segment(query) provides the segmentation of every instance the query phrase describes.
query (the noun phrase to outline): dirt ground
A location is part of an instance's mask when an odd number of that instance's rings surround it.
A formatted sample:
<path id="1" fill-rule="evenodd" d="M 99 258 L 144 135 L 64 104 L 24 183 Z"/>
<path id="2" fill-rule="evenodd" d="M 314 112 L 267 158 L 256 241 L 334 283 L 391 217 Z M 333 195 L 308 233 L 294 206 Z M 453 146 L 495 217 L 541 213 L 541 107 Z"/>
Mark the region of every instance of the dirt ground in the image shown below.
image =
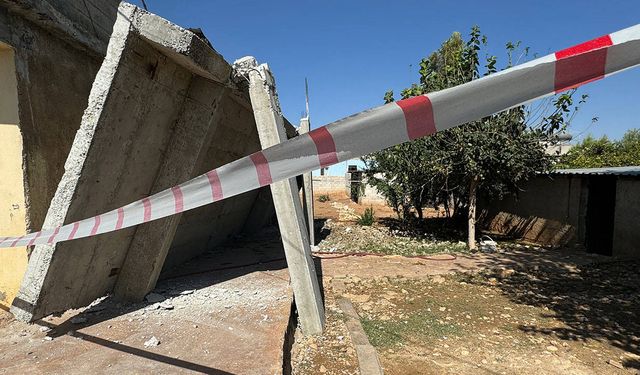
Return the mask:
<path id="1" fill-rule="evenodd" d="M 354 217 L 365 208 L 346 201 L 335 200 L 318 204 L 324 233 L 317 248 L 324 252 L 320 262 L 327 308 L 327 330 L 324 336 L 298 339 L 292 353 L 294 374 L 357 374 L 357 360 L 344 321 L 344 316 L 334 301 L 344 296 L 353 302 L 371 344 L 376 348 L 386 374 L 640 374 L 640 262 L 591 255 L 575 249 L 547 250 L 527 245 L 503 242 L 496 253 L 458 253 L 455 240 L 432 251 L 419 244 L 442 241 L 428 238 L 415 239 L 384 224 L 384 219 L 372 228 L 358 227 Z M 402 248 L 409 248 L 406 255 L 429 254 L 425 259 L 385 255 Z M 345 252 L 372 251 L 385 256 L 340 256 Z M 371 247 L 371 243 L 394 243 L 389 245 Z"/>
<path id="2" fill-rule="evenodd" d="M 150 300 L 140 303 L 120 303 L 109 298 L 97 301 L 87 309 L 69 311 L 61 316 L 50 316 L 32 325 L 16 321 L 6 312 L 0 310 L 0 374 L 164 374 L 187 373 L 228 374 L 281 374 L 285 359 L 283 355 L 293 299 L 278 237 L 268 232 L 264 238 L 236 239 L 232 248 L 221 249 L 196 259 L 171 272 L 159 283 Z"/>

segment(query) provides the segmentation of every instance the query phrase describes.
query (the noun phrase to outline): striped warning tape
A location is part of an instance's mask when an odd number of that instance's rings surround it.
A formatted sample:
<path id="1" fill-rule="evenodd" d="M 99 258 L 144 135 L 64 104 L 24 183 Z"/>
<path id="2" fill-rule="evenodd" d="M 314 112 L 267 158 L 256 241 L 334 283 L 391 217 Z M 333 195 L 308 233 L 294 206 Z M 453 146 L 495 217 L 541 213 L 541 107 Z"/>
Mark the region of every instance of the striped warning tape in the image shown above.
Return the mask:
<path id="1" fill-rule="evenodd" d="M 133 226 L 183 212 L 313 170 L 365 155 L 398 144 L 428 135 L 596 80 L 640 64 L 640 25 L 625 29 L 453 88 L 392 103 L 351 116 L 230 163 L 182 184 L 109 212 L 56 228 L 17 237 L 5 237 L 0 242 L 0 247 L 10 247 L 49 244 L 97 235 Z"/>

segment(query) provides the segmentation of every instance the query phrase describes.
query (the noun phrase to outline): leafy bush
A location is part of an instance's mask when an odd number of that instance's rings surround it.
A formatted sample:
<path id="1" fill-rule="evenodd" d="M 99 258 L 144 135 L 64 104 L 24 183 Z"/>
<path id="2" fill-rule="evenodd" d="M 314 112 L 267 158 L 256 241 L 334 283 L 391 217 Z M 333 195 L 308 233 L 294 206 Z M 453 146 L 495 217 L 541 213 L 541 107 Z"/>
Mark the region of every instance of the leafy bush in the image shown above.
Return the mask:
<path id="1" fill-rule="evenodd" d="M 375 221 L 375 213 L 372 207 L 370 207 L 365 209 L 364 213 L 359 217 L 357 221 L 358 225 L 365 226 L 372 226 Z"/>
<path id="2" fill-rule="evenodd" d="M 318 199 L 319 202 L 327 202 L 331 200 L 328 194 L 323 194 L 319 196 Z"/>

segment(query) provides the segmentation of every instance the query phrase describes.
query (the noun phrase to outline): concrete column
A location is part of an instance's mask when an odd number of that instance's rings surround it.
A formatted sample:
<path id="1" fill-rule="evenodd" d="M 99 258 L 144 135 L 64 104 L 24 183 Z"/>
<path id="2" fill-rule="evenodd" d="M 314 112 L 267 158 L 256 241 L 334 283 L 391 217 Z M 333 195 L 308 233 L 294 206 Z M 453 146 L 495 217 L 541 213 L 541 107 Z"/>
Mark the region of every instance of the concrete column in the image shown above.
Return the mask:
<path id="1" fill-rule="evenodd" d="M 309 238 L 311 246 L 315 245 L 314 213 L 312 172 L 303 174 L 303 207 L 309 233 Z M 310 121 L 309 117 L 301 118 L 299 134 L 309 133 L 310 129 Z"/>
<path id="2" fill-rule="evenodd" d="M 271 184 L 271 190 L 288 266 L 297 309 L 303 333 L 308 335 L 321 333 L 324 325 L 324 309 L 318 281 L 311 253 L 309 238 L 307 232 L 296 180 L 296 178 Z M 281 143 L 287 139 L 284 124 L 275 89 L 275 82 L 267 65 L 258 66 L 256 60 L 252 57 L 245 57 L 234 64 L 238 73 L 249 79 L 249 91 L 262 149 Z"/>

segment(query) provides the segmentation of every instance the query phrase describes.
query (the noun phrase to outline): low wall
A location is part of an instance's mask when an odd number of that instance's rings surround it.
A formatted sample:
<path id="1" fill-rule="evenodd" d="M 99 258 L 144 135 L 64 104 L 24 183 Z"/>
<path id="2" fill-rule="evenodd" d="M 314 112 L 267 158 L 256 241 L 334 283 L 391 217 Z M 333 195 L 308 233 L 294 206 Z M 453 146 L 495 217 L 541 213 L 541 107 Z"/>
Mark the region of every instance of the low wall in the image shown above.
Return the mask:
<path id="1" fill-rule="evenodd" d="M 349 189 L 348 184 L 344 176 L 312 176 L 313 183 L 313 187 L 314 195 L 316 198 L 320 195 L 330 195 L 348 196 Z"/>
<path id="2" fill-rule="evenodd" d="M 314 196 L 318 196 L 323 194 L 349 197 L 350 193 L 350 189 L 348 181 L 350 174 L 346 174 L 346 176 L 313 176 L 313 184 Z M 383 204 L 386 202 L 384 198 L 375 187 L 370 186 L 365 180 L 363 183 L 365 187 L 360 197 L 359 204 Z"/>
<path id="3" fill-rule="evenodd" d="M 584 208 L 586 200 L 586 187 L 581 177 L 563 176 L 538 176 L 527 183 L 522 192 L 516 196 L 508 196 L 499 201 L 489 201 L 480 198 L 479 207 L 479 222 L 481 226 L 489 231 L 532 242 L 547 246 L 557 247 L 575 243 L 581 243 L 584 238 Z"/>

